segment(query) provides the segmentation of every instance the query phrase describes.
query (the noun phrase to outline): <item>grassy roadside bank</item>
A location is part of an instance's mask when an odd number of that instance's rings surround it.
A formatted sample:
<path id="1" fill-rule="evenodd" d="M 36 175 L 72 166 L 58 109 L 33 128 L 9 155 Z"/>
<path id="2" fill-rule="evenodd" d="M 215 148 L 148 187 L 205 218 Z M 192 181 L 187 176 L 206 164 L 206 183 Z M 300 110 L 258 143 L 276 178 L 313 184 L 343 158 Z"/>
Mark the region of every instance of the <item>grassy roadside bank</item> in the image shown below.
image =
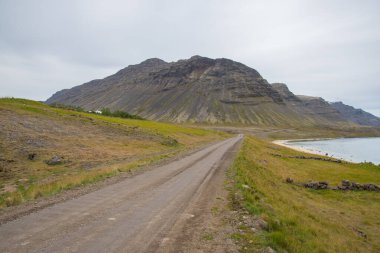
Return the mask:
<path id="1" fill-rule="evenodd" d="M 209 143 L 226 138 L 230 135 L 219 132 L 157 122 L 110 117 L 58 108 L 54 108 L 39 102 L 21 99 L 0 98 L 0 208 L 17 205 L 23 202 L 45 196 L 53 195 L 65 190 L 93 183 L 125 172 L 129 172 Z M 56 156 L 59 161 L 53 165 L 47 162 Z"/>
<path id="2" fill-rule="evenodd" d="M 380 167 L 367 164 L 341 164 L 323 161 L 285 158 L 289 156 L 301 155 L 302 153 L 289 149 L 281 147 L 266 141 L 247 136 L 237 157 L 229 172 L 236 183 L 231 195 L 233 208 L 246 211 L 252 222 L 240 224 L 241 233 L 234 234 L 233 238 L 241 242 L 244 252 L 262 252 L 261 250 L 269 246 L 278 252 L 380 252 L 380 219 L 380 192 L 354 191 L 312 190 L 292 184 L 286 184 L 285 179 L 291 176 L 296 182 L 319 181 L 327 181 L 332 185 L 337 185 L 345 179 L 360 183 L 371 183 L 380 184 Z M 259 222 L 263 224 L 259 230 L 253 229 L 247 224 Z M 272 155 L 277 154 L 283 157 Z"/>

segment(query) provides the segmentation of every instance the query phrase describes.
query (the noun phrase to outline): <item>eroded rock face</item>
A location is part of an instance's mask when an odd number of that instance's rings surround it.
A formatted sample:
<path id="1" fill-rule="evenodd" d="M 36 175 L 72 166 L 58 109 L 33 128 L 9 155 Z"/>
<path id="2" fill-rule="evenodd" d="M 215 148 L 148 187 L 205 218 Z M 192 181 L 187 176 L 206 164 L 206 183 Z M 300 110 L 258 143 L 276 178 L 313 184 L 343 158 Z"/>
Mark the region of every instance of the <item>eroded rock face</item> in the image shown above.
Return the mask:
<path id="1" fill-rule="evenodd" d="M 296 104 L 302 103 L 302 100 L 292 93 L 289 89 L 286 84 L 282 83 L 271 83 L 272 87 L 279 93 L 286 102 L 292 102 Z"/>

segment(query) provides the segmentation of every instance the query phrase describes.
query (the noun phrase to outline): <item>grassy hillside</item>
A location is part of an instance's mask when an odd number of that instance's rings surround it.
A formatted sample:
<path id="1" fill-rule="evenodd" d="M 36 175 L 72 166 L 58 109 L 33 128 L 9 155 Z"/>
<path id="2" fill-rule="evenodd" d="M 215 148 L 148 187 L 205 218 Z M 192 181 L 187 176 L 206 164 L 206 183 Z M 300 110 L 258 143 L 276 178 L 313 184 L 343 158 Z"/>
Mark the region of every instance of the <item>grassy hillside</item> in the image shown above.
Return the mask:
<path id="1" fill-rule="evenodd" d="M 264 229 L 253 232 L 251 228 L 243 224 L 241 228 L 243 232 L 232 236 L 241 241 L 245 248 L 244 252 L 261 252 L 259 249 L 269 246 L 279 252 L 380 252 L 380 196 L 380 192 L 352 191 L 312 190 L 284 182 L 287 177 L 293 178 L 296 182 L 319 181 L 327 181 L 332 185 L 338 185 L 344 178 L 359 183 L 371 183 L 380 184 L 380 166 L 365 164 L 341 164 L 323 161 L 291 159 L 283 157 L 303 154 L 298 152 L 272 144 L 268 142 L 251 137 L 246 137 L 241 150 L 230 171 L 236 183 L 232 196 L 234 208 L 246 210 L 252 220 L 264 220 Z M 282 157 L 272 156 L 279 153 Z"/>
<path id="2" fill-rule="evenodd" d="M 15 205 L 24 201 L 56 193 L 60 191 L 96 181 L 127 171 L 133 170 L 179 153 L 186 150 L 214 141 L 224 138 L 228 135 L 192 127 L 182 127 L 177 125 L 160 123 L 144 120 L 135 120 L 110 117 L 58 108 L 54 108 L 39 102 L 21 99 L 0 98 L 0 207 Z M 50 160 L 55 156 L 60 157 L 60 162 L 56 165 L 48 165 L 46 161 Z"/>

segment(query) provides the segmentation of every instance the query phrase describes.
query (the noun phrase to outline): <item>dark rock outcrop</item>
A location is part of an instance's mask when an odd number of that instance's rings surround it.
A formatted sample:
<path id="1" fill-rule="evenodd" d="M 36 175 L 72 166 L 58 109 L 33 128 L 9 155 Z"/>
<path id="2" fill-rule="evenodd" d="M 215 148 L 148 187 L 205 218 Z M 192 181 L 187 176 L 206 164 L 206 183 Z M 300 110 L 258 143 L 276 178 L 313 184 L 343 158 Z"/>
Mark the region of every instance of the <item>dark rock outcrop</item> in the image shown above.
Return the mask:
<path id="1" fill-rule="evenodd" d="M 271 83 L 272 87 L 277 91 L 286 102 L 292 102 L 297 104 L 302 102 L 300 98 L 299 98 L 290 91 L 286 84 L 282 83 Z"/>

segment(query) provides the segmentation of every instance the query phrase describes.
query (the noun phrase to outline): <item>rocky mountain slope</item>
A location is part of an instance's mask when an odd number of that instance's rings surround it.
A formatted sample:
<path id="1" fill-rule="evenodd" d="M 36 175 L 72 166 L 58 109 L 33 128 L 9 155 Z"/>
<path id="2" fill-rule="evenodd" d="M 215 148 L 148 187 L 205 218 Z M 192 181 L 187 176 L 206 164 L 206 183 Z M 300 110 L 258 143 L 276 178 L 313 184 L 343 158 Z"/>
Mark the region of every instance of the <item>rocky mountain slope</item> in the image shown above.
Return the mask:
<path id="1" fill-rule="evenodd" d="M 285 102 L 288 107 L 292 106 L 298 109 L 301 114 L 302 112 L 305 117 L 320 118 L 326 119 L 333 122 L 338 121 L 346 121 L 340 114 L 337 110 L 330 106 L 330 104 L 322 98 L 318 97 L 307 96 L 301 95 L 294 95 L 288 88 L 285 84 L 281 83 L 275 83 L 271 85 L 281 96 Z"/>
<path id="2" fill-rule="evenodd" d="M 244 124 L 282 126 L 348 125 L 352 123 L 342 117 L 337 110 L 322 101 L 310 102 L 291 93 L 284 84 L 269 84 L 256 70 L 237 62 L 227 59 L 214 59 L 198 56 L 194 56 L 189 59 L 168 63 L 157 58 L 149 59 L 137 65 L 131 65 L 110 76 L 100 80 L 94 80 L 71 89 L 59 91 L 46 101 L 49 103 L 59 103 L 79 106 L 89 110 L 95 110 L 107 107 L 113 110 L 123 110 L 153 120 L 179 122 L 190 122 L 220 124 Z"/>
<path id="3" fill-rule="evenodd" d="M 372 114 L 365 111 L 361 109 L 357 109 L 351 106 L 345 104 L 341 102 L 336 102 L 329 104 L 338 111 L 346 119 L 361 125 L 367 125 L 380 127 L 380 118 L 377 117 Z"/>

